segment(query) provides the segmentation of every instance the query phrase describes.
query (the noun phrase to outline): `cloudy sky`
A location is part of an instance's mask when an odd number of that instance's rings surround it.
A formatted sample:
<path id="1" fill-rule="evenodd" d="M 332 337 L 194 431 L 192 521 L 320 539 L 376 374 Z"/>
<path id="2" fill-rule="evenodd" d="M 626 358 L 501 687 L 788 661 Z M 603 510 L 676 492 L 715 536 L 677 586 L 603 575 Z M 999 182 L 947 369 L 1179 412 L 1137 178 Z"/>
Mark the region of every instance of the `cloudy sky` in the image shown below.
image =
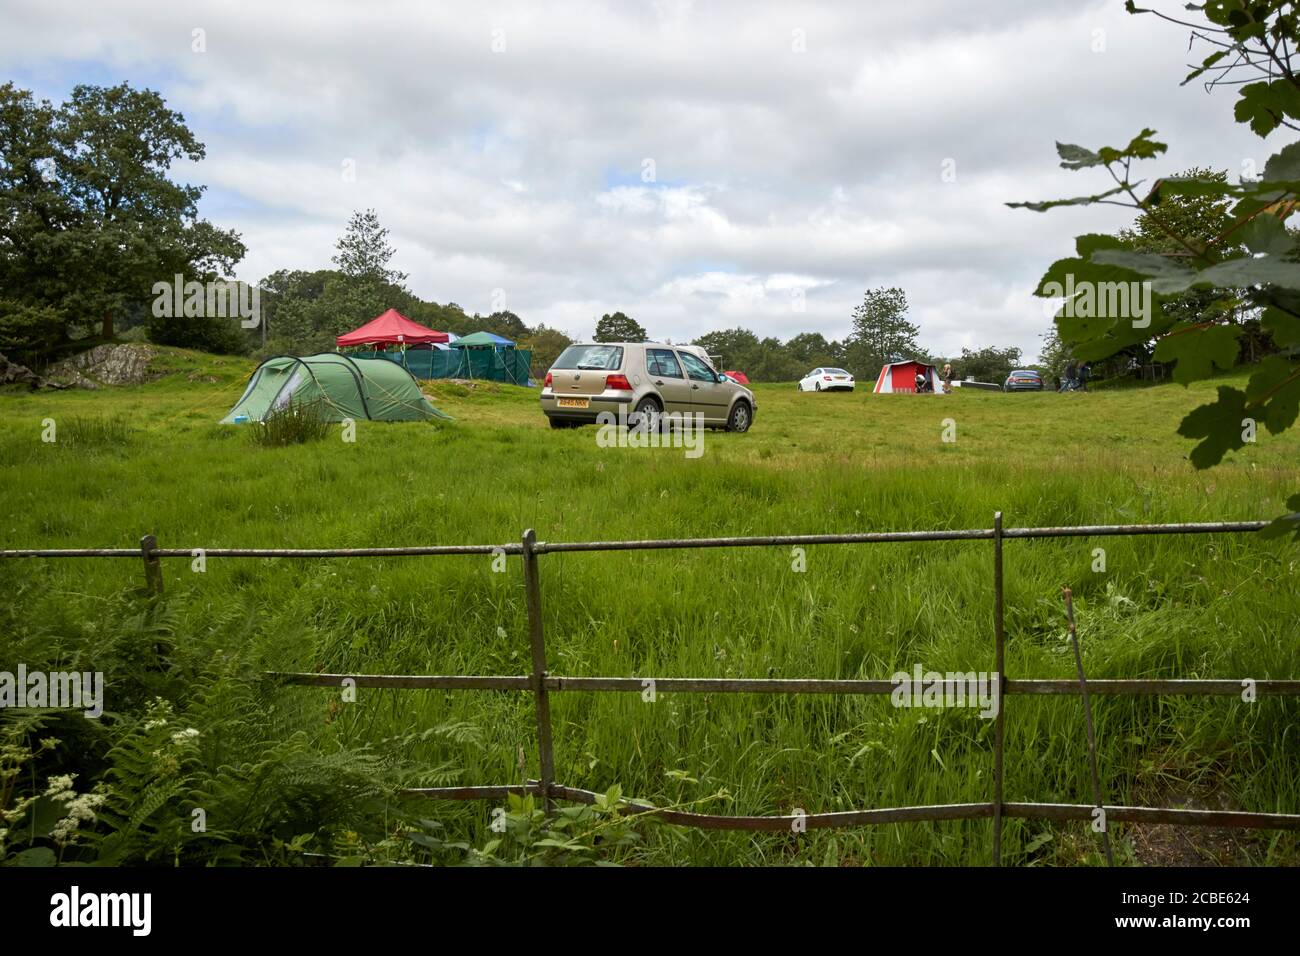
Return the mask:
<path id="1" fill-rule="evenodd" d="M 1122 145 L 1145 126 L 1155 127 L 1170 153 L 1143 173 L 1154 175 L 1201 164 L 1240 173 L 1273 151 L 1232 121 L 1231 95 L 1178 86 L 1189 58 L 1185 29 L 1123 12 L 1122 0 L 909 0 L 905 3 L 398 3 L 248 2 L 140 4 L 0 0 L 0 76 L 57 103 L 78 83 L 130 83 L 161 92 L 208 147 L 205 161 L 177 168 L 177 178 L 207 186 L 202 215 L 241 234 L 249 250 L 237 277 L 253 281 L 278 268 L 325 268 L 351 210 L 375 207 L 398 251 L 395 262 L 419 296 L 485 313 L 503 305 L 525 318 L 589 337 L 600 314 L 621 308 L 656 336 L 681 341 L 737 324 L 782 339 L 808 329 L 843 338 L 865 289 L 886 284 L 904 287 L 924 346 L 941 355 L 986 345 L 1019 346 L 1032 358 L 1049 320 L 1030 291 L 1048 262 L 1068 253 L 1078 232 L 1116 230 L 1132 218 L 1114 206 L 1040 214 L 1005 208 L 1004 202 L 1097 192 L 1106 174 L 1059 170 L 1053 144 Z M 1155 5 L 1180 15 L 1182 2 Z"/>

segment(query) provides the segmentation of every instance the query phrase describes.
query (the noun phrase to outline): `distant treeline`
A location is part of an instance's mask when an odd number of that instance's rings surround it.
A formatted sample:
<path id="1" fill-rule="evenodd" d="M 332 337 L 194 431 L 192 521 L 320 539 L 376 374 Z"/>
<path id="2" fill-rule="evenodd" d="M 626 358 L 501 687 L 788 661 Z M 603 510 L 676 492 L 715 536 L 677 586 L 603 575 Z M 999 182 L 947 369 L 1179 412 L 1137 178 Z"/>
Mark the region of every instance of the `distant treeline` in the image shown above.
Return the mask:
<path id="1" fill-rule="evenodd" d="M 201 161 L 206 152 L 183 121 L 156 92 L 116 87 L 78 86 L 65 104 L 54 105 L 8 83 L 0 85 L 0 352 L 37 368 L 63 355 L 124 337 L 221 353 L 262 355 L 333 350 L 336 338 L 392 307 L 425 326 L 458 334 L 487 330 L 533 352 L 533 372 L 540 377 L 571 340 L 565 333 L 541 324 L 532 326 L 509 309 L 469 314 L 457 304 L 422 300 L 406 286 L 407 276 L 391 267 L 395 252 L 374 210 L 354 212 L 337 242 L 330 269 L 276 271 L 258 283 L 258 321 L 242 324 L 223 311 L 158 309 L 157 285 L 223 284 L 247 252 L 240 236 L 200 218 L 197 205 L 204 187 L 177 183 L 168 173 L 175 160 Z M 853 313 L 853 332 L 841 343 L 807 331 L 783 342 L 739 328 L 707 332 L 695 338 L 726 368 L 743 370 L 754 381 L 793 381 L 819 365 L 841 365 L 865 380 L 891 357 L 928 357 L 918 347 L 902 289 L 871 289 Z M 955 358 L 958 374 L 996 380 L 1020 360 L 1015 349 L 986 349 Z M 643 340 L 656 335 L 619 310 L 594 321 L 597 340 Z"/>
<path id="2" fill-rule="evenodd" d="M 887 352 L 876 351 L 868 343 L 852 338 L 842 341 L 828 340 L 818 332 L 803 332 L 783 342 L 773 337 L 760 338 L 748 329 L 735 328 L 706 334 L 695 339 L 694 343 L 702 346 L 726 368 L 744 371 L 753 381 L 776 382 L 794 381 L 807 375 L 813 368 L 827 366 L 844 368 L 861 380 L 874 379 L 886 362 L 902 358 L 914 358 L 930 362 L 942 368 L 945 363 L 951 363 L 954 377 L 1001 383 L 1012 369 L 1021 367 L 1021 349 L 989 347 L 977 350 L 964 349 L 956 356 L 934 355 L 918 347 Z"/>

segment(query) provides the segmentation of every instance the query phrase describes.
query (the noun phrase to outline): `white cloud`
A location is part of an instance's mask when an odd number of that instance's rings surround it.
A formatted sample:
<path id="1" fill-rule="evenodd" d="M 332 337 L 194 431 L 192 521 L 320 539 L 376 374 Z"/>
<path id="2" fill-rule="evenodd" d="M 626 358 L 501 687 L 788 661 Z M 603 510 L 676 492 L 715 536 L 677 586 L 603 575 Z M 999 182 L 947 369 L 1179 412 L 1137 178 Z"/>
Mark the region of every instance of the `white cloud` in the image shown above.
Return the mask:
<path id="1" fill-rule="evenodd" d="M 207 145 L 207 159 L 180 175 L 211 187 L 203 209 L 219 224 L 240 230 L 250 250 L 239 277 L 256 279 L 277 268 L 323 268 L 351 210 L 373 206 L 393 233 L 397 262 L 418 295 L 485 312 L 497 287 L 523 318 L 589 335 L 599 314 L 622 309 L 657 335 L 683 342 L 713 328 L 740 325 L 783 338 L 808 329 L 842 337 L 866 288 L 902 285 L 928 348 L 949 354 L 964 346 L 1018 345 L 1032 357 L 1047 321 L 1030 291 L 1048 262 L 1069 252 L 1074 234 L 1127 225 L 1121 210 L 1012 211 L 1004 202 L 1092 192 L 1099 178 L 1058 169 L 1052 142 L 1123 143 L 1144 126 L 1155 126 L 1172 149 L 1151 175 L 1200 164 L 1237 171 L 1248 157 L 1260 166 L 1269 151 L 1232 120 L 1230 99 L 1178 86 L 1188 57 L 1181 29 L 1124 13 L 1120 0 L 988 5 L 952 0 L 889 5 L 665 2 L 468 5 L 226 2 L 160 8 L 108 0 L 97 4 L 7 3 L 0 59 L 21 84 L 59 100 L 76 81 L 129 82 L 159 89 Z M 191 51 L 195 28 L 206 30 L 206 53 Z M 640 180 L 645 159 L 653 159 L 656 183 Z M 1097 29 L 1104 31 L 1105 53 L 1093 52 Z M 346 159 L 354 163 L 355 182 L 341 175 Z"/>

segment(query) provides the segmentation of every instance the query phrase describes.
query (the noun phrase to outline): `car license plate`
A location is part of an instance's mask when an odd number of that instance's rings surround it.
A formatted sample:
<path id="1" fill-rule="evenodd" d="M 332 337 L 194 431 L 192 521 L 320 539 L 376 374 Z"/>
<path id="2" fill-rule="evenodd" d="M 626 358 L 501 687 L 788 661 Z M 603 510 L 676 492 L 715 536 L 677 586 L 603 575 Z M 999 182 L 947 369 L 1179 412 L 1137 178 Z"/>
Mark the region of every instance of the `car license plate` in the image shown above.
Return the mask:
<path id="1" fill-rule="evenodd" d="M 585 398 L 558 398 L 557 403 L 558 407 L 565 408 L 585 409 L 589 407 L 589 399 Z"/>

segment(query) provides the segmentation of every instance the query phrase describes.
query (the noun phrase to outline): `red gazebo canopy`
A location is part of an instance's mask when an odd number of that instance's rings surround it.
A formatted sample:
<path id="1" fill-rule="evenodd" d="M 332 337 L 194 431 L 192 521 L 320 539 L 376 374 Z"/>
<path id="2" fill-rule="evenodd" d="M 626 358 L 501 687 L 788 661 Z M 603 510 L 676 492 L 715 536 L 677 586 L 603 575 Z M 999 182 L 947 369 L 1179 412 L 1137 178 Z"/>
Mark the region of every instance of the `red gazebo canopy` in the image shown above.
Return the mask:
<path id="1" fill-rule="evenodd" d="M 379 316 L 356 329 L 336 338 L 336 343 L 340 348 L 372 344 L 441 344 L 449 342 L 449 335 L 426 327 L 415 322 L 393 309 L 389 309 Z"/>

